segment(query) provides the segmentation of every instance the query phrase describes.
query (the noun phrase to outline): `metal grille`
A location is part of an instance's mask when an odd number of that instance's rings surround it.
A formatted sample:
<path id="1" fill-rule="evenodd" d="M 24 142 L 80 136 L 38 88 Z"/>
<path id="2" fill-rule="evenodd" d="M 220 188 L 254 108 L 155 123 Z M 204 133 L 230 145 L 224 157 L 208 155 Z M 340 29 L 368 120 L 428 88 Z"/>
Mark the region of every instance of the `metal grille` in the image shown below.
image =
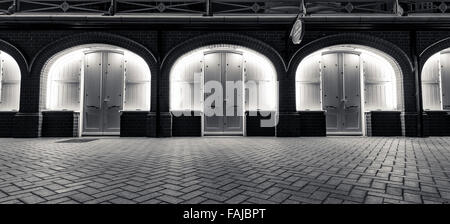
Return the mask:
<path id="1" fill-rule="evenodd" d="M 156 14 L 172 14 L 219 15 L 278 14 L 295 14 L 302 13 L 306 15 L 323 14 L 362 14 L 366 15 L 381 14 L 389 14 L 404 15 L 420 13 L 449 13 L 450 0 L 441 0 L 437 1 L 429 0 L 283 0 L 279 1 L 265 0 L 157 0 L 152 0 L 0 0 L 0 15 L 19 13 L 53 14 L 57 13 L 76 14 L 98 14 L 102 15 L 129 14 L 149 15 Z"/>

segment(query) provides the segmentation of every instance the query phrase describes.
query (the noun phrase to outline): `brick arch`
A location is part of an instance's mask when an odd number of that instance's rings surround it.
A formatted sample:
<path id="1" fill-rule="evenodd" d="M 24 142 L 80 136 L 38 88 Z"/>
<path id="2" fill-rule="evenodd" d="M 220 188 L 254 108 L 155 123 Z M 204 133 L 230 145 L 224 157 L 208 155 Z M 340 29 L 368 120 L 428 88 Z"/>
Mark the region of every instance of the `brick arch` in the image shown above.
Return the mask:
<path id="1" fill-rule="evenodd" d="M 136 42 L 125 37 L 113 34 L 97 32 L 91 32 L 87 33 L 82 33 L 65 37 L 53 42 L 41 49 L 34 59 L 32 61 L 30 68 L 30 76 L 33 81 L 31 88 L 34 91 L 28 91 L 30 95 L 27 96 L 28 101 L 32 100 L 40 103 L 33 103 L 27 107 L 27 112 L 37 112 L 43 109 L 45 105 L 46 84 L 48 72 L 45 71 L 49 62 L 59 53 L 78 46 L 94 44 L 102 44 L 114 46 L 128 50 L 143 58 L 147 63 L 150 69 L 152 82 L 151 91 L 152 102 L 151 109 L 152 111 L 156 110 L 156 92 L 156 77 L 158 73 L 158 63 L 156 58 L 153 53 L 144 46 Z"/>
<path id="2" fill-rule="evenodd" d="M 340 34 L 327 36 L 308 43 L 295 52 L 288 65 L 288 78 L 291 84 L 291 88 L 295 89 L 295 77 L 297 68 L 302 60 L 311 54 L 321 49 L 333 46 L 346 44 L 351 45 L 359 45 L 375 49 L 380 51 L 394 59 L 400 70 L 400 79 L 403 90 L 401 93 L 403 101 L 401 104 L 404 111 L 415 111 L 416 106 L 415 101 L 405 100 L 405 96 L 414 96 L 415 92 L 414 85 L 414 71 L 412 62 L 406 53 L 393 43 L 377 37 L 364 34 L 352 33 Z M 292 106 L 290 110 L 295 111 L 295 91 L 290 91 L 289 99 Z M 403 78 L 405 77 L 411 77 L 409 78 Z"/>
<path id="3" fill-rule="evenodd" d="M 424 65 L 429 58 L 435 54 L 443 50 L 450 48 L 450 37 L 447 37 L 436 42 L 429 46 L 419 54 L 419 74 L 421 77 L 421 71 Z"/>
<path id="4" fill-rule="evenodd" d="M 20 83 L 20 90 L 19 111 L 22 111 L 22 104 L 25 100 L 23 98 L 24 93 L 26 90 L 25 86 L 28 80 L 29 69 L 28 62 L 22 52 L 13 45 L 1 39 L 0 40 L 0 51 L 2 51 L 8 54 L 12 57 L 13 57 L 17 64 L 18 64 L 20 71 L 21 78 Z"/>
<path id="5" fill-rule="evenodd" d="M 28 63 L 21 51 L 11 44 L 4 40 L 0 39 L 0 51 L 2 51 L 8 54 L 13 57 L 18 64 L 21 71 L 21 77 L 26 77 L 26 76 L 28 73 Z"/>
<path id="6" fill-rule="evenodd" d="M 250 37 L 238 34 L 230 33 L 212 33 L 214 34 L 209 34 L 198 36 L 181 43 L 170 50 L 161 62 L 160 91 L 159 95 L 160 101 L 160 111 L 165 112 L 169 112 L 169 89 L 170 71 L 175 62 L 183 55 L 193 50 L 203 47 L 212 45 L 225 44 L 240 46 L 253 50 L 265 56 L 271 61 L 275 68 L 278 80 L 283 80 L 286 72 L 286 65 L 280 54 L 271 46 L 260 40 Z"/>
<path id="7" fill-rule="evenodd" d="M 448 37 L 435 42 L 429 46 L 419 54 L 418 62 L 419 66 L 418 67 L 418 74 L 420 82 L 421 84 L 422 82 L 422 71 L 425 64 L 432 56 L 444 50 L 449 49 L 450 49 L 450 37 Z M 421 109 L 424 110 L 422 95 L 421 98 L 420 100 L 421 104 Z"/>

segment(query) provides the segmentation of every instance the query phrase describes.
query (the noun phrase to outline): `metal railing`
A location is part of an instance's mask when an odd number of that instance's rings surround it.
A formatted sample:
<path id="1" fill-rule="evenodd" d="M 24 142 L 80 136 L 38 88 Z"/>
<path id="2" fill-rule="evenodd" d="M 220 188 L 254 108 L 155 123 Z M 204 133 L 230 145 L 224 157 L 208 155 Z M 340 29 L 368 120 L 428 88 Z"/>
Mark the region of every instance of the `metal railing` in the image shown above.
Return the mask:
<path id="1" fill-rule="evenodd" d="M 51 14 L 63 13 L 68 14 L 99 14 L 103 15 L 128 14 L 159 14 L 163 13 L 170 14 L 191 14 L 208 16 L 217 15 L 238 15 L 261 14 L 297 14 L 301 13 L 305 15 L 322 15 L 332 14 L 337 15 L 360 14 L 368 15 L 379 14 L 385 14 L 406 15 L 420 13 L 450 13 L 450 0 L 440 0 L 436 1 L 428 0 L 283 0 L 279 1 L 267 0 L 157 0 L 159 1 L 151 0 L 0 0 L 0 14 L 7 15 L 18 13 Z"/>

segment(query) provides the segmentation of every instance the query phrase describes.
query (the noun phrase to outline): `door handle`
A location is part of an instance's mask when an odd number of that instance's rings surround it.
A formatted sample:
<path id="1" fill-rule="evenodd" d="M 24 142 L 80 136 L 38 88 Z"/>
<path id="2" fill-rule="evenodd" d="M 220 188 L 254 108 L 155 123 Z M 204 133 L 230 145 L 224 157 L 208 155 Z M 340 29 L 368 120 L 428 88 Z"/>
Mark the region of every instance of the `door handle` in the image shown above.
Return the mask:
<path id="1" fill-rule="evenodd" d="M 89 108 L 100 109 L 100 107 L 94 106 L 90 106 L 88 105 L 85 107 Z"/>
<path id="2" fill-rule="evenodd" d="M 333 106 L 325 106 L 325 108 L 326 108 L 329 109 L 327 108 L 333 109 L 337 109 L 337 107 Z"/>

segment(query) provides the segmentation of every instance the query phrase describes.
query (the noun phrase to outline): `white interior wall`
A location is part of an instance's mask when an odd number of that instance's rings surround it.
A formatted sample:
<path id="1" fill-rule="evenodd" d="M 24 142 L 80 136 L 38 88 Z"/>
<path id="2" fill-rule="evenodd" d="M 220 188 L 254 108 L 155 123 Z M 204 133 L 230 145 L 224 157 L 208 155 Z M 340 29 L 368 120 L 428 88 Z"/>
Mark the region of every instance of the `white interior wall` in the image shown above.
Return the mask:
<path id="1" fill-rule="evenodd" d="M 450 110 L 450 52 L 448 48 L 444 50 L 439 52 L 430 57 L 425 63 L 422 69 L 421 80 L 422 78 L 422 96 L 423 106 L 424 110 Z"/>
<path id="2" fill-rule="evenodd" d="M 15 111 L 19 110 L 20 92 L 20 83 L 21 77 L 20 70 L 19 66 L 12 56 L 4 52 L 0 51 L 0 111 Z"/>
<path id="3" fill-rule="evenodd" d="M 184 55 L 178 59 L 172 68 L 170 74 L 170 106 L 171 110 L 184 111 L 190 111 L 195 110 L 202 111 L 202 95 L 200 92 L 202 91 L 201 86 L 202 86 L 201 81 L 203 61 L 203 51 L 197 51 L 189 54 Z"/>
<path id="4" fill-rule="evenodd" d="M 396 79 L 394 70 L 392 66 L 383 58 L 379 56 L 374 54 L 362 53 L 361 55 L 363 62 L 363 73 L 364 93 L 365 101 L 364 103 L 366 111 L 385 110 L 396 110 L 397 106 L 396 99 L 397 99 L 396 92 Z"/>
<path id="5" fill-rule="evenodd" d="M 250 97 L 251 94 L 246 94 L 245 106 L 246 110 L 254 111 L 259 110 L 277 110 L 277 83 L 276 72 L 274 67 L 270 61 L 265 57 L 255 52 L 249 51 L 243 51 L 244 63 L 244 76 L 246 82 L 253 82 L 253 85 L 257 93 L 252 100 Z M 251 88 L 249 83 L 245 88 Z"/>
<path id="6" fill-rule="evenodd" d="M 54 57 L 47 63 L 50 68 L 48 69 L 46 109 L 51 110 L 65 110 L 82 111 L 83 75 L 85 55 L 84 52 L 89 51 L 96 50 L 100 51 L 105 50 L 118 50 L 124 52 L 124 63 L 125 67 L 124 82 L 125 83 L 123 91 L 124 95 L 123 110 L 150 110 L 150 100 L 151 77 L 150 70 L 144 59 L 137 55 L 129 51 L 123 49 L 119 49 L 113 46 L 98 44 L 98 45 L 81 46 L 61 52 Z"/>
<path id="7" fill-rule="evenodd" d="M 63 57 L 59 60 L 51 67 L 48 86 L 48 95 L 50 100 L 48 105 L 50 109 L 57 110 L 70 110 L 79 111 L 80 107 L 80 100 L 81 90 L 80 82 L 82 73 L 83 61 L 83 57 L 84 55 L 79 52 L 69 54 Z"/>
<path id="8" fill-rule="evenodd" d="M 296 100 L 297 110 L 322 110 L 321 101 L 321 86 L 320 65 L 321 55 L 317 54 L 306 58 L 301 62 L 297 71 L 296 87 L 297 95 Z"/>
<path id="9" fill-rule="evenodd" d="M 441 96 L 440 63 L 439 64 L 440 54 L 436 54 L 431 57 L 424 65 L 422 72 L 422 88 L 423 108 L 426 110 L 442 110 Z"/>
<path id="10" fill-rule="evenodd" d="M 125 50 L 124 55 L 125 77 L 125 86 L 124 84 L 125 91 L 124 110 L 150 110 L 150 94 L 151 82 L 150 71 L 148 66 L 144 60 L 140 57 Z"/>
<path id="11" fill-rule="evenodd" d="M 190 110 L 203 111 L 202 103 L 203 99 L 203 59 L 205 51 L 216 50 L 229 50 L 242 52 L 244 60 L 244 73 L 245 81 L 253 81 L 256 87 L 257 94 L 249 94 L 246 90 L 246 110 L 277 110 L 278 106 L 278 101 L 277 80 L 275 68 L 268 58 L 255 51 L 245 48 L 232 45 L 214 45 L 200 48 L 187 53 L 179 58 L 174 64 L 170 73 L 170 111 L 188 111 Z"/>
<path id="12" fill-rule="evenodd" d="M 307 110 L 322 110 L 321 101 L 322 96 L 321 81 L 320 60 L 322 60 L 322 53 L 328 51 L 350 50 L 360 52 L 363 63 L 362 78 L 362 82 L 364 89 L 364 111 L 379 110 L 398 110 L 400 107 L 398 100 L 398 84 L 395 70 L 391 62 L 383 55 L 376 51 L 370 51 L 370 49 L 354 46 L 345 46 L 341 45 L 320 50 L 305 58 L 299 65 L 296 72 L 296 107 L 298 111 Z"/>

